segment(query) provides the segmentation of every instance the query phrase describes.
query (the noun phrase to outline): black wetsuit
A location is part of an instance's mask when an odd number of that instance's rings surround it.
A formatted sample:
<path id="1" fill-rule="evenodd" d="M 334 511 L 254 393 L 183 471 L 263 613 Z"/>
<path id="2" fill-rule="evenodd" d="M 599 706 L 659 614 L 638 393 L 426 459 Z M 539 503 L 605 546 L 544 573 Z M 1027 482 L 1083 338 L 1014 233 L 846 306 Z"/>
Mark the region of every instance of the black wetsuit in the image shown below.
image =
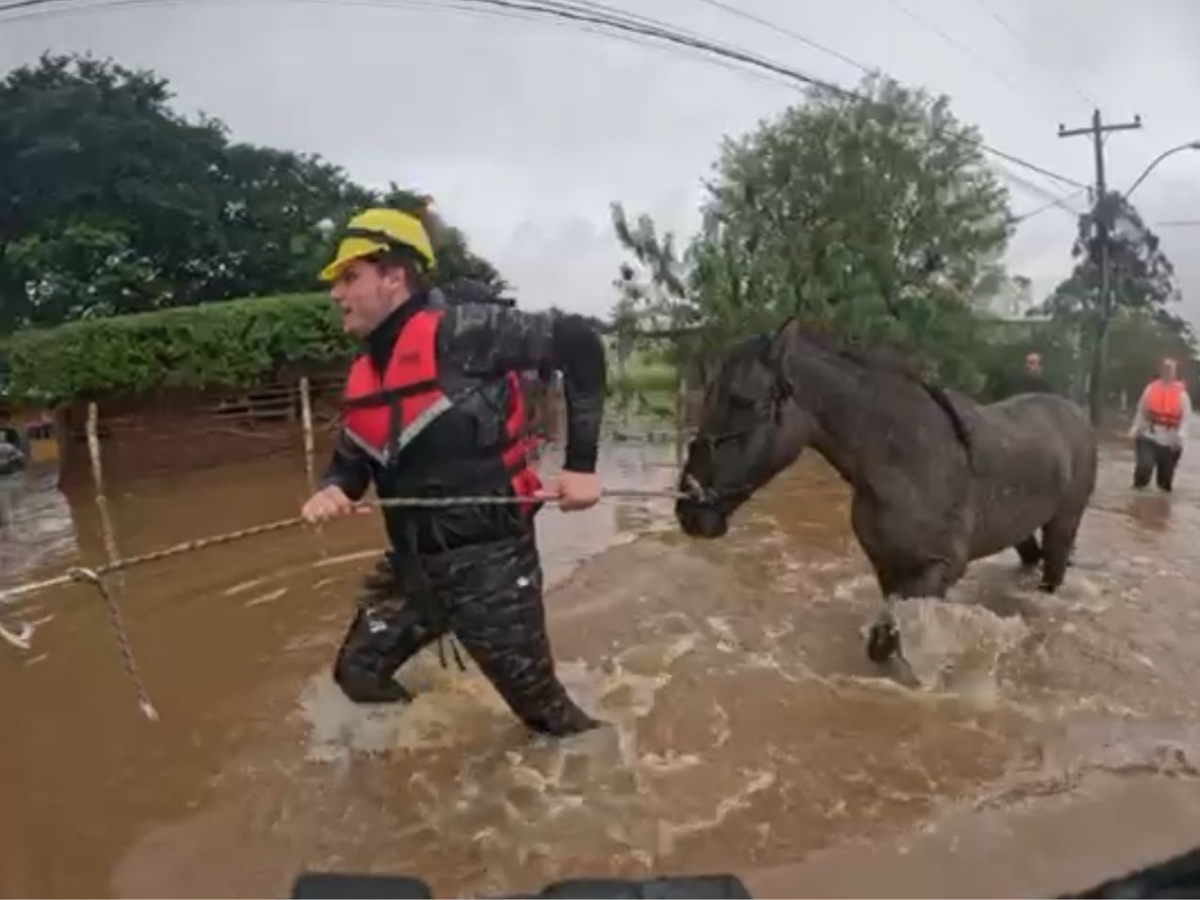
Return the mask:
<path id="1" fill-rule="evenodd" d="M 388 557 L 393 582 L 377 580 L 365 597 L 334 663 L 335 679 L 349 698 L 363 703 L 408 699 L 408 693 L 392 676 L 405 661 L 449 631 L 455 635 L 517 716 L 533 730 L 566 735 L 597 724 L 573 703 L 556 675 L 544 620 L 541 568 L 532 517 L 513 505 L 462 505 L 434 509 L 386 508 L 383 513 L 391 545 Z M 446 306 L 435 339 L 439 381 L 446 394 L 463 400 L 428 427 L 388 467 L 379 464 L 342 433 L 321 485 L 336 485 L 357 501 L 373 481 L 378 496 L 512 495 L 511 477 L 495 453 L 480 452 L 500 441 L 507 402 L 506 370 L 562 369 L 568 417 L 564 469 L 579 472 L 594 472 L 605 391 L 605 355 L 600 339 L 581 317 L 519 311 L 499 304 L 468 304 Z M 385 370 L 397 338 L 412 316 L 432 302 L 427 294 L 408 300 L 367 338 L 366 350 L 379 374 Z"/>

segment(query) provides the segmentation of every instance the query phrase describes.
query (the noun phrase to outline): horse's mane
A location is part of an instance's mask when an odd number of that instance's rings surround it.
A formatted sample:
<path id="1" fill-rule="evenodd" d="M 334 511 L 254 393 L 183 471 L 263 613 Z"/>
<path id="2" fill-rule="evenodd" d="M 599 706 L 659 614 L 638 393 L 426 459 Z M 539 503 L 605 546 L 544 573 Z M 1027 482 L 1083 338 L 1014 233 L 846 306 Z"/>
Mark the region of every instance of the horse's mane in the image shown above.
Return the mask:
<path id="1" fill-rule="evenodd" d="M 867 369 L 894 375 L 924 387 L 928 384 L 916 363 L 902 349 L 891 347 L 866 347 L 850 342 L 843 337 L 810 324 L 802 323 L 792 316 L 782 324 L 773 335 L 763 335 L 770 344 L 781 338 L 788 327 L 794 325 L 796 336 L 828 353 Z"/>
<path id="2" fill-rule="evenodd" d="M 825 351 L 869 370 L 892 375 L 921 389 L 939 406 L 949 419 L 956 436 L 970 456 L 972 442 L 969 429 L 951 400 L 942 388 L 926 379 L 912 359 L 898 349 L 889 347 L 867 348 L 851 344 L 842 338 L 801 323 L 793 317 L 782 324 L 770 341 L 781 338 L 785 329 L 794 322 L 796 329 L 795 333 L 800 339 Z"/>

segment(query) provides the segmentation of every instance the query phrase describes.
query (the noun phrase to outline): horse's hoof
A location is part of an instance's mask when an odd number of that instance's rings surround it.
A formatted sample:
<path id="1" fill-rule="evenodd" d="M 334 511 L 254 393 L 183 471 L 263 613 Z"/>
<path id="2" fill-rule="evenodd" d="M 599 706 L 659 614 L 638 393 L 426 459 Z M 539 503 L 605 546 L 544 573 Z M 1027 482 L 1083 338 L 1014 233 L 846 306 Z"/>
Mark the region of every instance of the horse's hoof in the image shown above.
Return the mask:
<path id="1" fill-rule="evenodd" d="M 868 636 L 867 647 L 867 654 L 871 661 L 877 664 L 882 664 L 887 662 L 900 651 L 900 633 L 895 624 L 890 622 L 878 622 L 871 626 Z"/>

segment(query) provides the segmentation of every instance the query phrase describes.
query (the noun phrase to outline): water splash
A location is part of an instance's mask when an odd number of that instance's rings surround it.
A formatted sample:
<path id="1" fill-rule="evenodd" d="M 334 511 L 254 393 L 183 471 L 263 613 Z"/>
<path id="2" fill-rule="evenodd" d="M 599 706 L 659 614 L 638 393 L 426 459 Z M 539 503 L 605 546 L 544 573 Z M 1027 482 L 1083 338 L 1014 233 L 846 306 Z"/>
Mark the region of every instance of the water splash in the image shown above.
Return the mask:
<path id="1" fill-rule="evenodd" d="M 480 673 L 443 672 L 426 652 L 406 665 L 401 680 L 420 691 L 408 706 L 360 707 L 345 699 L 326 673 L 312 679 L 301 694 L 298 713 L 309 724 L 308 760 L 331 764 L 345 775 L 355 754 L 369 754 L 403 767 L 405 798 L 434 843 L 440 835 L 470 835 L 479 852 L 509 859 L 567 860 L 572 854 L 623 853 L 649 861 L 674 849 L 680 841 L 719 827 L 777 782 L 777 772 L 765 766 L 731 769 L 714 761 L 730 738 L 729 713 L 714 701 L 711 749 L 685 751 L 648 746 L 647 721 L 659 711 L 661 695 L 677 676 L 679 663 L 698 650 L 711 652 L 724 623 L 693 623 L 696 630 L 683 632 L 675 615 L 658 639 L 628 647 L 597 667 L 578 660 L 558 664 L 559 677 L 580 706 L 607 723 L 597 730 L 564 739 L 545 739 L 525 732 Z M 435 773 L 434 766 L 453 758 L 455 776 L 449 780 Z"/>
<path id="2" fill-rule="evenodd" d="M 901 635 L 904 657 L 913 675 L 923 690 L 958 694 L 986 705 L 994 704 L 998 696 L 997 671 L 1001 657 L 1018 646 L 1030 629 L 1020 617 L 1001 618 L 985 607 L 931 598 L 917 598 L 895 603 L 894 613 Z"/>

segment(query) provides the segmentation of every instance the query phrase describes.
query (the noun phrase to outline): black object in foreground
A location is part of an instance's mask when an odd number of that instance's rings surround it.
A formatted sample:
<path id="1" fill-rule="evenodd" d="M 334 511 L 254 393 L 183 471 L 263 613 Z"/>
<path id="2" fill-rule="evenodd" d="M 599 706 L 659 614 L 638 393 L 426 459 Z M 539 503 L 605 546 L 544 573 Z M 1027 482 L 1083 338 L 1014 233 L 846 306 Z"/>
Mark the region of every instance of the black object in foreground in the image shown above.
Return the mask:
<path id="1" fill-rule="evenodd" d="M 739 878 L 732 875 L 670 877 L 641 880 L 602 879 L 572 879 L 552 883 L 536 894 L 514 894 L 511 898 L 579 898 L 590 900 L 671 900 L 675 898 L 699 898 L 705 900 L 751 900 L 753 896 Z M 1199 847 L 1193 850 L 1096 885 L 1081 892 L 1061 895 L 1060 900 L 1080 898 L 1177 898 L 1200 897 L 1200 851 Z M 408 877 L 322 873 L 302 874 L 293 885 L 291 896 L 297 900 L 325 900 L 329 898 L 352 898 L 356 900 L 432 900 L 433 894 L 422 880 Z"/>
<path id="2" fill-rule="evenodd" d="M 1063 895 L 1064 900 L 1068 898 L 1173 898 L 1200 897 L 1200 847 L 1167 860 L 1101 883 L 1081 893 Z"/>
<path id="3" fill-rule="evenodd" d="M 572 879 L 552 883 L 536 894 L 509 895 L 515 900 L 519 898 L 579 898 L 586 900 L 671 900 L 675 898 L 694 898 L 698 900 L 752 900 L 752 896 L 737 877 L 729 875 L 669 877 L 641 880 L 603 879 Z M 358 900 L 430 900 L 433 896 L 426 884 L 420 879 L 398 876 L 357 875 L 329 873 L 312 873 L 299 876 L 293 886 L 291 897 L 297 900 L 326 900 L 330 898 L 350 898 Z"/>

